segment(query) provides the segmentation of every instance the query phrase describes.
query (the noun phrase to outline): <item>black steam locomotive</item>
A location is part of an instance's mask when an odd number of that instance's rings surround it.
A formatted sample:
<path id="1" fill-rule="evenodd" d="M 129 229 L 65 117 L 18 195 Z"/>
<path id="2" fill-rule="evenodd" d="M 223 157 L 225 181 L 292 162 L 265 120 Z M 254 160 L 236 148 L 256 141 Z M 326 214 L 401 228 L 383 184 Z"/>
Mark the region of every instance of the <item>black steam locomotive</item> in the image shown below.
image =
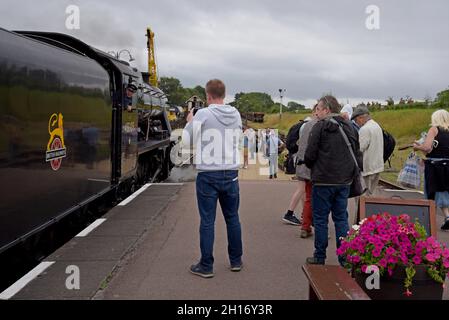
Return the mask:
<path id="1" fill-rule="evenodd" d="M 0 28 L 0 253 L 34 235 L 40 231 L 111 192 L 118 196 L 148 182 L 160 181 L 168 177 L 172 166 L 169 155 L 173 143 L 170 138 L 171 129 L 166 112 L 166 98 L 163 92 L 143 81 L 142 74 L 128 64 L 65 34 L 21 31 L 11 32 Z"/>

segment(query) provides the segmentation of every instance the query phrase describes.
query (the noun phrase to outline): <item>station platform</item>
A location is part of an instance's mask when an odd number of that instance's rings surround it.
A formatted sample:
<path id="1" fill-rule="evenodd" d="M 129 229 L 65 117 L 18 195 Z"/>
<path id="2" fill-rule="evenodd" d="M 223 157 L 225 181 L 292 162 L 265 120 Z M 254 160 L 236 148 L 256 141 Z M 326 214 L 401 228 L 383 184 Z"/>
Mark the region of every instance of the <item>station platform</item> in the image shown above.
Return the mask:
<path id="1" fill-rule="evenodd" d="M 297 185 L 289 181 L 240 181 L 241 203 L 240 212 L 244 249 L 244 269 L 238 273 L 229 272 L 225 223 L 219 208 L 217 212 L 214 278 L 205 279 L 192 275 L 188 270 L 191 264 L 196 263 L 199 257 L 199 216 L 197 210 L 194 182 L 179 184 L 152 184 L 124 205 L 115 207 L 104 216 L 106 220 L 85 236 L 74 238 L 44 261 L 48 265 L 30 282 L 10 298 L 17 299 L 221 299 L 308 299 L 308 283 L 300 268 L 306 259 L 313 251 L 313 238 L 303 240 L 299 236 L 299 227 L 284 224 L 282 220 L 283 208 Z M 68 290 L 66 285 L 74 265 L 79 269 L 79 289 Z M 334 241 L 330 241 L 329 262 L 336 264 Z"/>
<path id="2" fill-rule="evenodd" d="M 244 251 L 243 259 L 244 269 L 237 273 L 230 271 L 227 250 L 226 229 L 220 206 L 217 207 L 214 254 L 215 258 L 214 270 L 215 278 L 204 279 L 188 272 L 190 265 L 196 263 L 200 255 L 199 244 L 199 216 L 196 203 L 195 182 L 148 184 L 113 209 L 50 256 L 31 273 L 0 294 L 2 299 L 99 299 L 210 300 L 297 300 L 308 299 L 308 282 L 301 268 L 307 258 L 313 254 L 314 238 L 300 239 L 300 227 L 284 224 L 282 218 L 297 183 L 286 176 L 276 180 L 265 178 L 251 179 L 252 173 L 242 170 L 240 176 L 240 214 Z M 337 264 L 334 227 L 330 218 L 329 230 L 330 234 L 327 264 Z M 438 239 L 449 244 L 449 233 L 438 231 Z M 351 199 L 349 203 L 350 222 L 353 221 L 355 206 Z M 74 276 L 79 273 L 79 287 L 74 288 Z M 442 223 L 443 217 L 439 214 L 437 218 L 438 226 Z M 445 290 L 445 299 L 449 299 L 448 290 Z"/>

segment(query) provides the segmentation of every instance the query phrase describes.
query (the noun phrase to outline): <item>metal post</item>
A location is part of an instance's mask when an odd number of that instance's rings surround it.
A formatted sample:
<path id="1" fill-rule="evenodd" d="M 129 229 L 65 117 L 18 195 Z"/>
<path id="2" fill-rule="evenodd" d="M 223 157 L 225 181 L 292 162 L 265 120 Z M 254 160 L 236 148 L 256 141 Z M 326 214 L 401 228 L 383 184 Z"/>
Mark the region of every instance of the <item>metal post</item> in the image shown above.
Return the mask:
<path id="1" fill-rule="evenodd" d="M 283 97 L 283 92 L 287 91 L 284 89 L 279 89 L 280 97 L 280 112 L 279 117 L 282 118 L 282 113 Z"/>

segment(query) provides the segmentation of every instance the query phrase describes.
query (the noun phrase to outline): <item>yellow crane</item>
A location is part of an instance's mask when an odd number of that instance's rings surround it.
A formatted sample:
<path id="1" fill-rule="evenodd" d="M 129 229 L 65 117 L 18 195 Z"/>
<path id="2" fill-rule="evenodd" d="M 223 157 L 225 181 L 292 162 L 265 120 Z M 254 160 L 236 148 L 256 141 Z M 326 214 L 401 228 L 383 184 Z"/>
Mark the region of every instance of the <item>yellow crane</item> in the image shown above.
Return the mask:
<path id="1" fill-rule="evenodd" d="M 158 84 L 157 69 L 155 57 L 154 42 L 154 34 L 148 26 L 146 35 L 148 39 L 147 38 L 148 58 L 148 63 L 149 83 L 154 87 L 158 87 Z"/>

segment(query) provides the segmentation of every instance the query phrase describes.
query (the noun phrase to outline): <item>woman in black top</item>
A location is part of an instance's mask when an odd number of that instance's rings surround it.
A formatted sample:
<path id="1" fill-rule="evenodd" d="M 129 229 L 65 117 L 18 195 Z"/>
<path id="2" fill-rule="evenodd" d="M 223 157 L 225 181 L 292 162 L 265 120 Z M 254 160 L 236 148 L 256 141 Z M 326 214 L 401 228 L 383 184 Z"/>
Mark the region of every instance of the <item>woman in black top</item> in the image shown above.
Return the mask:
<path id="1" fill-rule="evenodd" d="M 440 207 L 445 215 L 445 221 L 441 228 L 443 230 L 449 230 L 449 143 L 449 112 L 445 110 L 437 110 L 432 115 L 432 123 L 424 143 L 418 144 L 416 141 L 413 149 L 422 151 L 426 153 L 425 170 L 425 185 L 424 190 L 427 198 L 435 200 L 436 206 Z"/>

